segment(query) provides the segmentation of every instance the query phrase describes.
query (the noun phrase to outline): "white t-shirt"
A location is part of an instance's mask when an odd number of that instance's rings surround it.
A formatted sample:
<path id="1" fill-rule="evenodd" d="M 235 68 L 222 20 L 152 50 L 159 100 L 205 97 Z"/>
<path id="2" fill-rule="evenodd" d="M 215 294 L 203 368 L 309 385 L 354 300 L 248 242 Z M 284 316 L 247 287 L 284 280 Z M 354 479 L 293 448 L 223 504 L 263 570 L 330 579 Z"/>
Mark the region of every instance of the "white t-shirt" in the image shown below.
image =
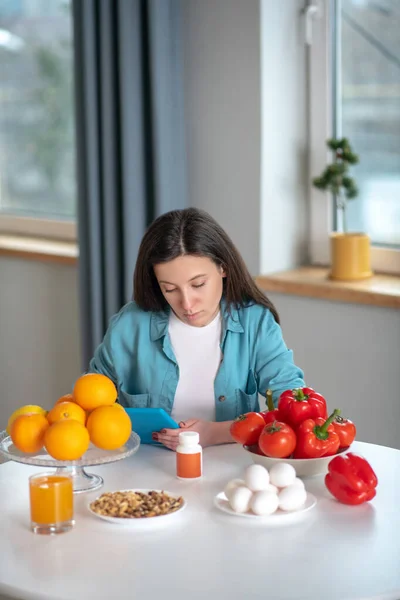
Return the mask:
<path id="1" fill-rule="evenodd" d="M 169 321 L 169 333 L 173 350 L 179 366 L 179 379 L 171 415 L 178 423 L 189 418 L 198 418 L 210 421 L 215 421 L 215 407 L 214 382 L 221 360 L 222 355 L 220 347 L 221 333 L 221 316 L 219 312 L 214 320 L 204 327 L 197 327 L 189 325 L 183 322 L 171 311 Z"/>

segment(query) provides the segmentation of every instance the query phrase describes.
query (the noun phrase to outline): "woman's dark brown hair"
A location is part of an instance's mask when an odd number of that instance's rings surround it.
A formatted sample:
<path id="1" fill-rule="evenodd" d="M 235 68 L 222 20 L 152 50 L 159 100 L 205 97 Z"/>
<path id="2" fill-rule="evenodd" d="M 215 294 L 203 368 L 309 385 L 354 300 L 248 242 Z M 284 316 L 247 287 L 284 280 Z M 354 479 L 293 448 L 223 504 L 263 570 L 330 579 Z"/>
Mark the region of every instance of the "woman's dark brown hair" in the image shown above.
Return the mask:
<path id="1" fill-rule="evenodd" d="M 140 308 L 146 311 L 162 311 L 168 304 L 161 291 L 153 270 L 154 265 L 167 262 L 184 255 L 208 256 L 215 264 L 224 268 L 226 275 L 224 279 L 224 296 L 228 306 L 243 307 L 252 304 L 259 304 L 269 309 L 279 324 L 279 316 L 273 304 L 258 288 L 252 278 L 240 254 L 229 237 L 219 224 L 207 212 L 193 208 L 170 211 L 157 218 L 147 229 L 140 246 L 134 273 L 134 300 Z"/>

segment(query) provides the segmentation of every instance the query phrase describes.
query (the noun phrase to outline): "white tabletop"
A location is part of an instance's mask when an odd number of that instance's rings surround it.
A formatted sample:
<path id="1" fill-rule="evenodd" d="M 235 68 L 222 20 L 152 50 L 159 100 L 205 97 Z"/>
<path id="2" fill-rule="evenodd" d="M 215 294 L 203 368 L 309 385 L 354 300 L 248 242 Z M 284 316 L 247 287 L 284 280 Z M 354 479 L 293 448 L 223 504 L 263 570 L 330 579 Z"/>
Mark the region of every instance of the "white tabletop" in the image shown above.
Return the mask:
<path id="1" fill-rule="evenodd" d="M 204 476 L 200 481 L 182 482 L 175 477 L 175 454 L 157 447 L 141 446 L 136 455 L 119 462 L 99 467 L 88 467 L 86 471 L 100 474 L 105 479 L 104 487 L 94 493 L 75 496 L 76 525 L 73 531 L 55 536 L 34 535 L 29 529 L 28 475 L 41 469 L 11 462 L 0 465 L 0 594 L 14 598 L 47 600 L 134 599 L 214 600 L 218 598 L 231 600 L 272 599 L 342 600 L 359 599 L 400 600 L 400 450 L 357 442 L 352 448 L 369 460 L 377 474 L 379 481 L 377 496 L 372 502 L 354 508 L 336 502 L 325 488 L 321 476 L 305 479 L 306 489 L 318 498 L 317 505 L 296 522 L 272 527 L 255 524 L 253 520 L 226 515 L 213 506 L 213 498 L 230 479 L 241 475 L 244 467 L 250 464 L 248 455 L 237 444 L 208 448 L 204 452 Z M 164 489 L 184 496 L 188 504 L 186 509 L 163 527 L 139 531 L 110 524 L 91 515 L 86 508 L 88 501 L 106 491 L 129 488 Z"/>

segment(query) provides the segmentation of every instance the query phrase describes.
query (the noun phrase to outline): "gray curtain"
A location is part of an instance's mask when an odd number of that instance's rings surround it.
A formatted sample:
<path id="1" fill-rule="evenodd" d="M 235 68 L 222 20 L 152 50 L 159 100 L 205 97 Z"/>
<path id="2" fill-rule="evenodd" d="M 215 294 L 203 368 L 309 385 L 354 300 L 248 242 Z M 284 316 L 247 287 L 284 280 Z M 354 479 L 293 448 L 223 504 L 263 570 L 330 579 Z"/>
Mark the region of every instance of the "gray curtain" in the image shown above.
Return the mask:
<path id="1" fill-rule="evenodd" d="M 186 206 L 186 177 L 184 131 L 182 38 L 180 0 L 74 0 L 74 27 L 77 142 L 78 210 L 80 296 L 83 370 L 85 370 L 96 346 L 101 342 L 111 316 L 132 297 L 132 275 L 140 241 L 147 225 L 161 213 Z"/>

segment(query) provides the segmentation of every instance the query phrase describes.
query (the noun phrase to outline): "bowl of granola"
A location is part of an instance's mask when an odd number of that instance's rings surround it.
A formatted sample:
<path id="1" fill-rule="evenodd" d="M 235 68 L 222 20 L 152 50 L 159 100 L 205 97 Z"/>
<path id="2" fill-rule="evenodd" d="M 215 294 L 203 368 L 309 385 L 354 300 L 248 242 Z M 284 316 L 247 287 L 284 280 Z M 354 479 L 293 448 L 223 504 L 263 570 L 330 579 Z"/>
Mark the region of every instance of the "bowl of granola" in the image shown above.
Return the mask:
<path id="1" fill-rule="evenodd" d="M 103 493 L 95 499 L 88 503 L 88 510 L 94 516 L 114 524 L 135 528 L 139 526 L 151 527 L 155 524 L 166 523 L 175 518 L 185 509 L 186 503 L 182 496 L 164 490 L 144 489 L 130 489 Z"/>

